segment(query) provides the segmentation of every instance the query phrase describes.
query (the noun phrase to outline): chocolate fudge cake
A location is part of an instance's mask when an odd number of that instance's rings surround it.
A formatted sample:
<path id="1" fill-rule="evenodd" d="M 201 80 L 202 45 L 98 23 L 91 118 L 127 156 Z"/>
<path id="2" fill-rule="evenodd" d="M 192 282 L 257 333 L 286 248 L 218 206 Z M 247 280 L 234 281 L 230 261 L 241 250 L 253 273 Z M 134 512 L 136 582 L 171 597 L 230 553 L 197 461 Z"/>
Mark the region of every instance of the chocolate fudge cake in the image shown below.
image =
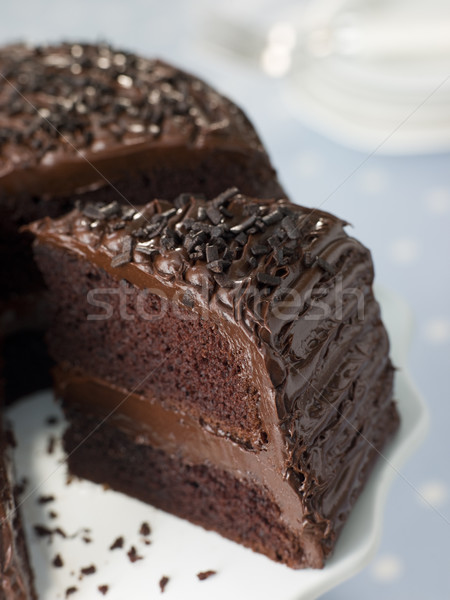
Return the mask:
<path id="1" fill-rule="evenodd" d="M 42 279 L 33 262 L 29 234 L 18 231 L 24 224 L 46 216 L 56 217 L 73 208 L 76 201 L 118 201 L 127 205 L 142 203 L 142 198 L 173 197 L 186 190 L 214 195 L 229 185 L 238 185 L 249 194 L 268 196 L 282 193 L 270 161 L 253 127 L 241 110 L 202 81 L 162 61 L 150 60 L 104 45 L 66 44 L 32 48 L 22 44 L 7 46 L 0 50 L 0 330 L 11 332 L 5 346 L 17 331 L 23 338 L 24 331 L 32 332 L 26 345 L 35 351 L 28 362 L 22 356 L 22 365 L 27 371 L 29 380 L 35 373 L 36 385 L 48 383 L 39 379 L 48 369 L 34 367 L 42 362 L 43 350 L 36 333 L 45 327 L 45 312 L 42 308 Z"/>
<path id="2" fill-rule="evenodd" d="M 20 514 L 17 507 L 12 474 L 12 469 L 7 438 L 2 429 L 0 429 L 0 596 L 1 600 L 35 600 L 34 577 L 30 565 Z"/>
<path id="3" fill-rule="evenodd" d="M 345 232 L 343 221 L 327 213 L 297 206 L 284 199 L 255 199 L 230 188 L 213 198 L 186 192 L 169 201 L 155 200 L 137 210 L 116 201 L 80 207 L 60 219 L 45 219 L 29 227 L 36 238 L 34 252 L 50 292 L 53 314 L 49 335 L 50 352 L 57 362 L 57 390 L 70 424 L 64 440 L 72 473 L 112 487 L 212 530 L 294 568 L 322 567 L 366 480 L 377 455 L 398 426 L 398 416 L 392 397 L 393 368 L 389 359 L 389 343 L 372 290 L 373 268 L 369 251 Z"/>

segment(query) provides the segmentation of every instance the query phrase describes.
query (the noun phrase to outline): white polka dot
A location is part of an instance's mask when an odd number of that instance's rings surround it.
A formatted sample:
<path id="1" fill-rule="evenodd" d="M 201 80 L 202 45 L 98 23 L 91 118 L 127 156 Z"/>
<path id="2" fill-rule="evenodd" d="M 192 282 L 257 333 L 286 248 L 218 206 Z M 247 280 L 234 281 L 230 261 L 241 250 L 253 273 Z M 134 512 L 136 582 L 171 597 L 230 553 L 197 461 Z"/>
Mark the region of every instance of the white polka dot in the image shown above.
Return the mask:
<path id="1" fill-rule="evenodd" d="M 291 68 L 291 62 L 292 62 L 290 49 L 284 45 L 275 43 L 273 44 L 269 44 L 262 53 L 261 58 L 261 65 L 264 72 L 268 75 L 275 78 L 285 76 Z"/>
<path id="2" fill-rule="evenodd" d="M 385 555 L 376 560 L 372 567 L 371 572 L 373 578 L 380 583 L 390 583 L 400 578 L 404 570 L 403 563 L 399 557 L 392 555 Z"/>
<path id="3" fill-rule="evenodd" d="M 425 197 L 425 201 L 428 208 L 432 213 L 440 215 L 446 214 L 450 213 L 450 188 L 441 187 L 437 187 L 430 190 Z"/>
<path id="4" fill-rule="evenodd" d="M 384 170 L 380 168 L 374 167 L 372 168 L 368 168 L 361 172 L 360 177 L 360 182 L 362 190 L 366 193 L 371 194 L 378 194 L 386 188 L 387 180 L 387 176 Z"/>
<path id="5" fill-rule="evenodd" d="M 306 178 L 310 178 L 318 176 L 323 170 L 323 165 L 321 157 L 317 154 L 309 151 L 304 152 L 299 154 L 297 161 L 297 171 L 300 176 Z"/>
<path id="6" fill-rule="evenodd" d="M 401 238 L 396 240 L 391 244 L 390 249 L 390 255 L 393 261 L 398 264 L 403 265 L 409 264 L 415 261 L 419 254 L 419 243 L 413 239 L 409 238 Z"/>
<path id="7" fill-rule="evenodd" d="M 444 482 L 435 480 L 437 481 L 430 481 L 423 484 L 418 490 L 419 494 L 420 494 L 419 499 L 422 504 L 427 507 L 439 508 L 443 506 L 447 500 L 449 495 L 449 491 L 447 486 Z"/>
<path id="8" fill-rule="evenodd" d="M 443 317 L 439 318 L 435 318 L 428 321 L 425 325 L 424 332 L 426 339 L 432 343 L 436 344 L 445 343 L 450 340 L 450 319 Z"/>

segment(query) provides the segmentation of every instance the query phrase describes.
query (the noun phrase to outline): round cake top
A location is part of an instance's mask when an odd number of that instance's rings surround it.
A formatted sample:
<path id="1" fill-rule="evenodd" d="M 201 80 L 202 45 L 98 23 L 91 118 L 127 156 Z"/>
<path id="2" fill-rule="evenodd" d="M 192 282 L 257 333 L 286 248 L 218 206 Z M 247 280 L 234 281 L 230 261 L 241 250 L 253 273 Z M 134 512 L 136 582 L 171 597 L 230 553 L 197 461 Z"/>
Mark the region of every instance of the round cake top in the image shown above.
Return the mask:
<path id="1" fill-rule="evenodd" d="M 202 81 L 159 60 L 150 60 L 104 45 L 63 44 L 57 46 L 31 47 L 21 44 L 5 47 L 0 52 L 0 186 L 9 189 L 5 178 L 14 171 L 39 167 L 50 167 L 62 162 L 120 155 L 134 152 L 136 148 L 183 145 L 192 148 L 217 147 L 264 153 L 260 140 L 243 112 L 231 102 Z"/>

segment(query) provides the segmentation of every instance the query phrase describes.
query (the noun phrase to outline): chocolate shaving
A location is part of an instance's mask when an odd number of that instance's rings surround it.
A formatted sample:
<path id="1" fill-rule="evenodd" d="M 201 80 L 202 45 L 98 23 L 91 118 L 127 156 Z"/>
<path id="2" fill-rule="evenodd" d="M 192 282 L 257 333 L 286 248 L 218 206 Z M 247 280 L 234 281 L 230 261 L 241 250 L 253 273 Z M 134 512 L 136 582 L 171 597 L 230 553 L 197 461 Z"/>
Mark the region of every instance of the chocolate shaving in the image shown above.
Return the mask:
<path id="1" fill-rule="evenodd" d="M 214 262 L 214 261 L 218 260 L 219 256 L 219 254 L 217 246 L 212 244 L 208 244 L 207 246 L 206 244 L 206 259 L 208 263 Z"/>
<path id="2" fill-rule="evenodd" d="M 279 276 L 275 276 L 267 273 L 261 272 L 263 273 L 257 273 L 257 281 L 265 285 L 271 286 L 275 286 L 279 285 L 282 281 L 282 280 Z"/>
<path id="3" fill-rule="evenodd" d="M 206 265 L 208 269 L 214 272 L 215 273 L 222 273 L 224 270 L 226 264 L 224 260 L 219 259 L 211 262 Z"/>
<path id="4" fill-rule="evenodd" d="M 75 593 L 79 590 L 78 589 L 76 586 L 72 586 L 68 588 L 67 587 L 65 594 L 65 596 L 66 598 Z"/>
<path id="5" fill-rule="evenodd" d="M 251 227 L 255 222 L 257 217 L 255 216 L 257 215 L 251 215 L 246 219 L 242 222 L 232 227 L 231 227 L 230 231 L 237 234 L 241 232 L 245 231 Z"/>
<path id="6" fill-rule="evenodd" d="M 336 268 L 327 261 L 324 259 L 320 257 L 317 258 L 317 263 L 319 267 L 327 273 L 333 276 L 336 272 Z"/>
<path id="7" fill-rule="evenodd" d="M 259 256 L 264 255 L 268 253 L 269 249 L 266 245 L 256 244 L 250 248 L 251 252 L 254 256 Z"/>
<path id="8" fill-rule="evenodd" d="M 123 241 L 121 253 L 113 258 L 111 261 L 111 267 L 115 268 L 123 266 L 131 262 L 132 257 L 133 245 L 133 239 L 130 237 L 125 237 Z"/>
<path id="9" fill-rule="evenodd" d="M 220 207 L 221 206 L 230 200 L 239 193 L 239 191 L 237 187 L 231 187 L 226 190 L 220 194 L 215 198 L 212 200 L 212 204 L 216 207 Z"/>
<path id="10" fill-rule="evenodd" d="M 95 220 L 103 220 L 108 218 L 107 215 L 101 209 L 97 204 L 88 203 L 82 207 L 81 211 L 84 216 L 90 219 Z"/>
<path id="11" fill-rule="evenodd" d="M 287 216 L 282 219 L 281 224 L 290 239 L 298 239 L 301 235 L 299 230 L 297 226 L 297 223 L 293 216 Z"/>
<path id="12" fill-rule="evenodd" d="M 213 205 L 211 204 L 206 207 L 206 214 L 209 219 L 213 224 L 214 225 L 218 225 L 221 221 L 223 217 L 222 213 Z"/>

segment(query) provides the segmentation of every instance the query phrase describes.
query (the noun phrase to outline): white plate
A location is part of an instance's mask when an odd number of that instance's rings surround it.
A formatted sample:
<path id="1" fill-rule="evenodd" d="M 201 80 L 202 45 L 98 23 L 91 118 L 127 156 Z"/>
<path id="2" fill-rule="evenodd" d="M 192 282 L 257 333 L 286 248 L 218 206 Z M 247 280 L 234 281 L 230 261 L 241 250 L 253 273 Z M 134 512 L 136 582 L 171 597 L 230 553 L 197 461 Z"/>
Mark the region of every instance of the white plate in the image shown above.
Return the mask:
<path id="1" fill-rule="evenodd" d="M 63 454 L 59 440 L 53 454 L 47 454 L 48 437 L 53 434 L 59 439 L 64 427 L 62 417 L 49 392 L 19 402 L 9 412 L 19 444 L 15 452 L 16 465 L 19 477 L 28 477 L 28 482 L 22 506 L 40 600 L 52 600 L 65 597 L 66 589 L 75 585 L 79 591 L 69 598 L 102 598 L 97 586 L 109 585 L 107 600 L 130 598 L 137 600 L 160 597 L 159 581 L 164 574 L 170 578 L 163 597 L 169 600 L 227 600 L 231 597 L 249 600 L 265 598 L 281 600 L 311 600 L 358 572 L 369 562 L 375 551 L 381 534 L 384 504 L 389 485 L 403 462 L 417 447 L 427 431 L 428 417 L 424 403 L 406 372 L 406 357 L 411 331 L 410 311 L 404 302 L 389 292 L 378 289 L 377 294 L 382 305 L 383 315 L 391 336 L 394 363 L 400 368 L 396 376 L 396 395 L 402 419 L 400 430 L 379 461 L 340 538 L 334 555 L 323 570 L 294 571 L 203 529 L 115 492 L 109 491 L 85 481 L 74 480 L 68 486 Z M 70 538 L 56 534 L 50 539 L 36 536 L 34 529 L 35 524 L 62 528 Z M 146 545 L 138 530 L 144 521 L 151 525 L 150 545 Z M 132 563 L 126 555 L 132 545 L 144 560 Z M 198 581 L 196 573 L 213 569 L 218 573 L 204 581 Z M 125 538 L 124 548 L 111 551 L 109 547 L 119 535 Z M 96 573 L 80 578 L 80 568 L 96 565 Z M 62 568 L 52 567 L 52 561 L 58 553 L 65 563 Z M 38 496 L 55 496 L 55 501 L 42 504 L 38 503 Z M 50 427 L 46 422 L 49 415 L 58 415 L 59 423 Z M 52 519 L 48 516 L 51 509 L 59 515 Z M 83 535 L 92 539 L 90 544 L 82 540 Z"/>

